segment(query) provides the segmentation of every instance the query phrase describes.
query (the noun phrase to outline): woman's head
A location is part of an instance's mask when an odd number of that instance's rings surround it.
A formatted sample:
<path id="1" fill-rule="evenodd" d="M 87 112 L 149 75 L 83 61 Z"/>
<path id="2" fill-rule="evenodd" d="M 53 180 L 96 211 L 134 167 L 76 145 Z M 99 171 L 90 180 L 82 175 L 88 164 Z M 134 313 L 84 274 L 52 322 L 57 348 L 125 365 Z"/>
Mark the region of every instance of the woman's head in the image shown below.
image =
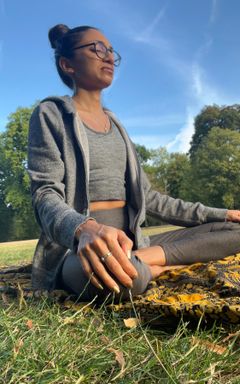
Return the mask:
<path id="1" fill-rule="evenodd" d="M 120 63 L 121 57 L 112 48 L 109 42 L 103 34 L 97 28 L 88 26 L 82 26 L 71 29 L 62 24 L 59 24 L 49 30 L 49 39 L 52 47 L 55 51 L 55 59 L 58 72 L 63 82 L 73 90 L 76 86 L 80 86 L 100 89 L 110 85 L 113 77 L 113 67 Z"/>

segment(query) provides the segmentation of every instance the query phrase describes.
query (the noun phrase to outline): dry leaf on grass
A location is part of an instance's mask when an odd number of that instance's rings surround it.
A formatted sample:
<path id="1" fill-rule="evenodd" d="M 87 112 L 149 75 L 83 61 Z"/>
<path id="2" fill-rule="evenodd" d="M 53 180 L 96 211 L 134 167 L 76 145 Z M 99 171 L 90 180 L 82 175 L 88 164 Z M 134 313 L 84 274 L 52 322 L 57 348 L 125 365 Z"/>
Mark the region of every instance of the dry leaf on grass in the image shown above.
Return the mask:
<path id="1" fill-rule="evenodd" d="M 223 343 L 227 341 L 232 338 L 240 336 L 240 329 L 239 331 L 232 333 L 231 333 L 226 337 L 222 340 Z"/>
<path id="2" fill-rule="evenodd" d="M 125 360 L 123 354 L 124 353 L 120 350 L 117 350 L 113 348 L 107 348 L 107 351 L 111 352 L 115 354 L 115 359 L 119 365 L 121 369 L 121 373 L 124 369 L 125 365 Z"/>
<path id="3" fill-rule="evenodd" d="M 69 317 L 67 317 L 63 319 L 62 323 L 65 325 L 71 324 L 75 324 L 77 321 L 77 319 L 75 318 Z"/>
<path id="4" fill-rule="evenodd" d="M 102 333 L 104 329 L 103 325 L 103 321 L 100 318 L 94 317 L 93 321 L 92 322 L 93 325 L 97 332 L 101 333 L 101 331 Z"/>
<path id="5" fill-rule="evenodd" d="M 18 282 L 18 297 L 19 305 L 19 309 L 22 310 L 24 306 L 26 309 L 27 305 L 26 301 L 24 297 L 24 293 L 20 284 Z"/>
<path id="6" fill-rule="evenodd" d="M 15 345 L 14 348 L 13 352 L 15 356 L 19 353 L 20 350 L 24 343 L 22 339 L 19 339 Z"/>
<path id="7" fill-rule="evenodd" d="M 3 292 L 1 295 L 3 302 L 5 305 L 9 305 L 9 301 L 7 296 L 6 293 Z"/>
<path id="8" fill-rule="evenodd" d="M 68 325 L 72 324 L 70 325 L 75 324 L 73 325 L 79 324 L 81 323 L 81 319 L 80 319 L 76 317 L 72 316 L 70 317 L 66 317 L 62 320 L 62 324 L 64 325 Z"/>
<path id="9" fill-rule="evenodd" d="M 192 344 L 195 345 L 195 344 L 199 345 L 199 346 L 209 350 L 218 354 L 221 355 L 227 352 L 228 350 L 227 348 L 219 345 L 215 343 L 209 342 L 205 340 L 202 340 L 198 338 L 193 336 L 192 339 Z"/>
<path id="10" fill-rule="evenodd" d="M 103 335 L 100 337 L 100 339 L 104 345 L 108 345 L 112 342 L 111 341 L 107 336 Z"/>
<path id="11" fill-rule="evenodd" d="M 73 310 L 75 312 L 79 312 L 83 311 L 84 313 L 89 312 L 92 310 L 91 305 L 90 307 L 89 303 L 83 302 L 75 303 L 69 300 L 65 300 L 63 304 L 63 306 L 64 308 Z"/>
<path id="12" fill-rule="evenodd" d="M 129 318 L 127 319 L 123 319 L 124 323 L 127 328 L 133 328 L 137 327 L 140 323 L 139 319 L 137 318 Z"/>
<path id="13" fill-rule="evenodd" d="M 115 354 L 115 359 L 119 366 L 121 370 L 117 377 L 121 377 L 123 373 L 125 365 L 125 361 L 123 353 L 121 350 L 118 350 L 111 347 L 110 347 L 106 349 L 108 352 L 111 352 Z M 110 345 L 112 342 L 107 336 L 103 335 L 100 338 L 100 339 L 104 345 Z"/>
<path id="14" fill-rule="evenodd" d="M 33 323 L 31 319 L 28 319 L 26 323 L 26 325 L 28 329 L 32 329 L 33 327 Z"/>

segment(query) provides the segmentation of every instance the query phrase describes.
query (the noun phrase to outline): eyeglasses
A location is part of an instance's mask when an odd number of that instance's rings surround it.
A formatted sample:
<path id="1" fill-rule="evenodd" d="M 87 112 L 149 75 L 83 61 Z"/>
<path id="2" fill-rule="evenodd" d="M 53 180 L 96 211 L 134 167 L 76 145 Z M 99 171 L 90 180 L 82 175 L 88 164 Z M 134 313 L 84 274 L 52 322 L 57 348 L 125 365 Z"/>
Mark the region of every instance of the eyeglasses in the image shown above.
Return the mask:
<path id="1" fill-rule="evenodd" d="M 113 54 L 114 60 L 114 66 L 119 66 L 121 61 L 121 57 L 112 47 L 108 48 L 106 46 L 102 41 L 96 41 L 94 42 L 93 42 L 73 48 L 73 50 L 75 50 L 90 46 L 93 46 L 94 52 L 96 53 L 97 57 L 103 60 L 104 60 L 108 57 L 109 53 L 112 54 Z"/>

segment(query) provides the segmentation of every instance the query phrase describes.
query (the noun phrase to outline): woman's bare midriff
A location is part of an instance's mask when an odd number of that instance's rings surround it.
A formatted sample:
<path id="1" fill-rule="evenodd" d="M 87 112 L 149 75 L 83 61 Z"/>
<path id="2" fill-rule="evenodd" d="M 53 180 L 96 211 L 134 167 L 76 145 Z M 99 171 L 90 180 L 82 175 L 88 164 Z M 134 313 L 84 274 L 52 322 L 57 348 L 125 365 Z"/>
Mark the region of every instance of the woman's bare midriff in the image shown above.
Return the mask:
<path id="1" fill-rule="evenodd" d="M 126 201 L 120 200 L 110 200 L 106 201 L 95 201 L 90 203 L 90 211 L 107 210 L 109 210 L 117 208 L 124 208 L 122 207 L 126 206 Z"/>

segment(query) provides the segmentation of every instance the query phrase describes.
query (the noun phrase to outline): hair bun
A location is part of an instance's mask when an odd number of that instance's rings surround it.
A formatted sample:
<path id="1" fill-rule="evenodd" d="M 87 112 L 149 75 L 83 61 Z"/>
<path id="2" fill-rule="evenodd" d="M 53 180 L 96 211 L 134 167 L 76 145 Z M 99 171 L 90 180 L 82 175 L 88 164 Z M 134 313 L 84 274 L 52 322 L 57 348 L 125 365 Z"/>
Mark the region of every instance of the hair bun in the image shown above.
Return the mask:
<path id="1" fill-rule="evenodd" d="M 57 44 L 60 39 L 64 37 L 70 30 L 71 29 L 67 26 L 63 24 L 57 24 L 57 25 L 53 27 L 49 30 L 48 37 L 52 48 L 55 49 L 57 48 Z"/>

